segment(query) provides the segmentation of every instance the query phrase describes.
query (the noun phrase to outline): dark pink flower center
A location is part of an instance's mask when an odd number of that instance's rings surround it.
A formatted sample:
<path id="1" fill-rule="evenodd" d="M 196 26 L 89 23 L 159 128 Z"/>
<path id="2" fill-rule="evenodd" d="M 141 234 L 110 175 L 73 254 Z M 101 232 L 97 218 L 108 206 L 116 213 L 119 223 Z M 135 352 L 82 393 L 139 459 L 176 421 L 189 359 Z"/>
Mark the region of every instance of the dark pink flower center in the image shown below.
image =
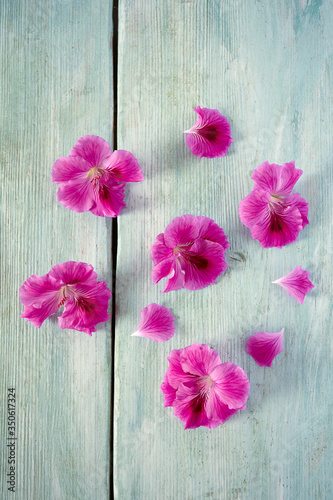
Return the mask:
<path id="1" fill-rule="evenodd" d="M 93 185 L 94 189 L 95 188 L 98 186 L 100 178 L 102 177 L 105 172 L 105 169 L 103 169 L 100 167 L 94 167 L 89 171 L 88 176 L 89 177 L 91 177 L 91 181 Z"/>
<path id="2" fill-rule="evenodd" d="M 179 245 L 173 249 L 173 253 L 185 263 L 193 265 L 199 269 L 206 269 L 208 265 L 208 261 L 205 257 L 201 256 L 190 250 L 190 249 L 193 244 L 193 242 L 186 243 L 188 244 Z"/>

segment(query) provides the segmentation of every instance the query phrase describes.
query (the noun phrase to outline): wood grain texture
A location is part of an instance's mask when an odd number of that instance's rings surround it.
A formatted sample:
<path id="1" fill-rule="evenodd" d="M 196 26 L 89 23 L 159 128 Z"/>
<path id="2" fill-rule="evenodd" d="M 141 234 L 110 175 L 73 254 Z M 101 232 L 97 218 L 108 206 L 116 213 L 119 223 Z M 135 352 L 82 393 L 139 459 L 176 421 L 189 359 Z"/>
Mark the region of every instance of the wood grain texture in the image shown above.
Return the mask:
<path id="1" fill-rule="evenodd" d="M 145 173 L 144 183 L 130 187 L 125 210 L 119 220 L 119 246 L 117 276 L 115 435 L 115 483 L 117 499 L 167 500 L 238 499 L 327 499 L 333 496 L 331 482 L 332 458 L 332 337 L 331 324 L 332 268 L 332 43 L 333 13 L 330 1 L 181 1 L 175 0 L 138 2 L 119 0 L 119 84 L 118 147 L 130 150 L 136 155 Z M 196 341 L 208 344 L 217 350 L 223 361 L 231 361 L 243 367 L 250 378 L 251 392 L 246 409 L 216 430 L 201 429 L 185 431 L 171 408 L 163 408 L 163 398 L 159 388 L 168 365 L 167 356 L 172 349 L 184 347 Z M 152 267 L 149 248 L 173 217 L 186 213 L 211 217 L 224 228 L 231 246 L 227 252 L 228 270 L 215 286 L 193 292 L 184 290 L 161 295 L 163 284 L 153 285 L 150 278 Z M 304 173 L 295 190 L 309 202 L 309 224 L 300 234 L 297 242 L 282 249 L 262 249 L 237 217 L 240 200 L 253 189 L 249 173 L 264 160 L 279 163 L 294 160 Z M 197 118 L 192 109 L 198 105 L 219 109 L 230 120 L 234 142 L 225 158 L 211 160 L 195 158 L 187 147 L 182 131 L 188 129 Z M 176 335 L 165 345 L 130 336 L 139 323 L 141 309 L 153 301 L 168 307 L 176 317 Z M 279 331 L 283 326 L 285 330 L 284 352 L 275 359 L 272 368 L 261 369 L 245 351 L 246 338 L 257 331 Z M 297 264 L 308 270 L 316 287 L 301 305 L 271 282 L 291 271 Z"/>
<path id="2" fill-rule="evenodd" d="M 111 221 L 87 213 L 79 214 L 68 210 L 56 201 L 57 186 L 50 181 L 52 164 L 59 156 L 66 156 L 79 138 L 87 133 L 99 135 L 112 142 L 112 64 L 110 47 L 112 31 L 111 15 L 112 3 L 106 0 L 20 1 L 4 0 L 1 4 L 2 13 L 1 74 L 1 105 L 2 127 L 0 147 L 2 208 L 1 217 L 1 386 L 0 453 L 1 499 L 13 498 L 22 500 L 109 499 L 110 371 L 110 322 L 100 325 L 92 336 L 70 330 L 60 330 L 56 318 L 47 319 L 40 330 L 19 317 L 23 310 L 18 294 L 19 286 L 32 274 L 46 274 L 55 263 L 73 260 L 91 263 L 100 277 L 111 287 Z M 17 403 L 16 494 L 7 491 L 7 436 L 6 409 L 7 387 L 16 387 Z"/>

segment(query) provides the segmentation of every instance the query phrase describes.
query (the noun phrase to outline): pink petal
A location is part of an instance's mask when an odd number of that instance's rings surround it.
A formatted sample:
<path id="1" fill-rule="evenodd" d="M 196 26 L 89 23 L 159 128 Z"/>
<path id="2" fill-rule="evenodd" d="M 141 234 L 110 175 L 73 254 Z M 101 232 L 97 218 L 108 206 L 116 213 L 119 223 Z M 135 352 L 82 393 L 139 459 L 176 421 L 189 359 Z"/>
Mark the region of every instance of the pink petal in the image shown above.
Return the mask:
<path id="1" fill-rule="evenodd" d="M 124 189 L 125 183 L 119 184 L 115 183 L 112 179 L 107 180 L 103 183 L 103 178 L 102 176 L 98 189 L 95 190 L 95 203 L 90 209 L 91 213 L 98 216 L 105 217 L 117 217 L 121 211 L 126 205 L 124 201 L 124 195 L 125 197 Z"/>
<path id="2" fill-rule="evenodd" d="M 168 280 L 167 280 L 165 289 L 164 289 L 163 293 L 165 293 L 183 288 L 185 283 L 185 276 L 181 268 L 181 264 L 180 264 L 179 260 L 175 260 L 173 266 L 171 273 Z"/>
<path id="3" fill-rule="evenodd" d="M 176 349 L 171 351 L 168 357 L 169 365 L 165 376 L 164 381 L 174 389 L 177 390 L 180 384 L 185 383 L 188 385 L 194 385 L 196 377 L 192 374 L 184 372 L 181 362 L 181 356 L 184 350 L 185 349 Z"/>
<path id="4" fill-rule="evenodd" d="M 62 316 L 58 318 L 59 327 L 63 329 L 72 329 L 90 334 L 96 331 L 95 326 L 101 322 L 105 322 L 111 317 L 107 312 L 109 299 L 111 298 L 111 292 L 107 287 L 105 282 L 101 281 L 91 285 L 83 285 L 80 283 L 73 285 L 75 297 L 66 300 Z"/>
<path id="5" fill-rule="evenodd" d="M 259 332 L 255 334 L 248 339 L 247 344 L 246 350 L 254 359 L 260 366 L 264 366 L 271 367 L 273 361 L 276 355 L 283 351 L 283 340 L 284 328 L 279 332 L 275 333 Z"/>
<path id="6" fill-rule="evenodd" d="M 187 372 L 197 376 L 203 376 L 209 374 L 219 365 L 221 365 L 221 361 L 218 353 L 207 345 L 203 344 L 194 343 L 194 344 L 183 349 L 180 355 L 180 361 L 183 372 Z"/>
<path id="7" fill-rule="evenodd" d="M 263 221 L 266 217 L 268 206 L 270 201 L 270 197 L 269 193 L 263 190 L 254 190 L 242 200 L 239 207 L 239 216 L 241 221 L 246 227 L 250 228 Z"/>
<path id="8" fill-rule="evenodd" d="M 157 241 L 152 245 L 151 250 L 151 257 L 155 265 L 164 260 L 172 258 L 174 254 L 173 255 L 173 250 L 165 245 L 164 240 L 164 234 L 162 233 L 156 237 Z"/>
<path id="9" fill-rule="evenodd" d="M 112 152 L 110 147 L 106 140 L 98 136 L 92 135 L 87 135 L 80 138 L 69 154 L 70 157 L 77 156 L 81 157 L 88 162 L 91 166 L 91 168 L 96 167 L 101 167 L 105 161 L 111 156 Z"/>
<path id="10" fill-rule="evenodd" d="M 220 276 L 227 267 L 224 257 L 224 250 L 222 246 L 207 240 L 202 240 L 198 239 L 188 251 L 182 253 L 180 260 L 182 269 L 185 274 L 185 280 L 184 287 L 190 290 L 198 290 L 204 288 L 209 285 L 214 284 L 218 276 Z"/>
<path id="11" fill-rule="evenodd" d="M 254 170 L 251 175 L 252 180 L 255 182 L 254 189 L 262 189 L 269 193 L 280 197 L 289 195 L 297 181 L 303 173 L 303 171 L 295 168 L 295 162 L 286 163 L 282 165 L 270 164 L 266 161 Z"/>
<path id="12" fill-rule="evenodd" d="M 216 366 L 210 375 L 215 384 L 214 389 L 220 400 L 231 409 L 240 409 L 245 405 L 249 395 L 250 389 L 249 381 L 246 374 L 242 368 L 232 363 L 224 363 Z"/>
<path id="13" fill-rule="evenodd" d="M 91 165 L 82 158 L 80 157 L 60 157 L 54 164 L 52 168 L 51 177 L 52 182 L 59 183 L 81 180 L 86 179 L 88 174 L 91 169 Z"/>
<path id="14" fill-rule="evenodd" d="M 309 278 L 309 271 L 303 270 L 301 266 L 297 266 L 295 269 L 285 276 L 277 280 L 272 282 L 281 286 L 293 297 L 297 299 L 299 303 L 303 304 L 305 296 L 308 292 L 314 288 L 313 284 Z"/>
<path id="15" fill-rule="evenodd" d="M 295 203 L 288 205 L 285 202 L 286 198 L 282 199 L 273 198 L 266 192 L 262 190 L 253 190 L 247 197 L 242 200 L 239 209 L 239 215 L 242 222 L 251 229 L 251 234 L 254 239 L 258 239 L 260 243 L 264 248 L 275 247 L 281 248 L 285 245 L 296 241 L 299 233 L 303 227 L 303 219 L 299 209 Z"/>
<path id="16" fill-rule="evenodd" d="M 193 154 L 199 157 L 206 157 L 211 158 L 224 156 L 227 152 L 229 147 L 232 142 L 230 126 L 226 118 L 216 109 L 202 108 L 198 105 L 194 110 L 199 116 L 198 120 L 195 123 L 190 129 L 184 132 L 187 134 L 186 138 L 186 142 Z"/>
<path id="17" fill-rule="evenodd" d="M 91 209 L 95 204 L 95 196 L 93 187 L 92 183 L 88 177 L 80 177 L 72 181 L 64 183 L 62 183 L 58 190 L 57 194 L 57 198 L 63 206 L 69 209 L 79 213 L 84 212 Z"/>
<path id="18" fill-rule="evenodd" d="M 158 342 L 164 342 L 171 339 L 175 332 L 175 327 L 174 323 L 175 319 L 168 308 L 159 305 L 155 303 L 153 303 L 144 308 L 141 312 L 141 320 L 136 331 L 131 336 L 136 336 L 149 338 Z"/>
<path id="19" fill-rule="evenodd" d="M 48 274 L 48 276 L 58 280 L 63 284 L 60 286 L 71 284 L 75 284 L 79 282 L 86 285 L 95 285 L 97 279 L 97 275 L 92 265 L 81 262 L 71 261 L 54 265 Z"/>
<path id="20" fill-rule="evenodd" d="M 250 229 L 253 239 L 258 239 L 262 247 L 267 248 L 274 247 L 281 248 L 286 245 L 296 241 L 299 233 L 303 227 L 303 221 L 300 213 L 297 207 L 286 206 L 282 203 L 280 205 L 274 208 L 274 210 L 268 210 L 264 219 Z"/>
<path id="21" fill-rule="evenodd" d="M 217 225 L 214 220 L 203 216 L 199 216 L 195 218 L 198 231 L 198 238 L 208 240 L 220 244 L 223 248 L 225 250 L 231 246 L 229 244 L 222 228 Z"/>
<path id="22" fill-rule="evenodd" d="M 107 169 L 113 179 L 118 182 L 120 181 L 125 182 L 136 182 L 143 181 L 144 177 L 140 166 L 133 154 L 127 151 L 123 150 L 115 150 L 112 154 L 108 159 L 102 166 Z"/>
<path id="23" fill-rule="evenodd" d="M 198 231 L 199 229 L 198 224 L 197 217 L 190 215 L 183 215 L 183 216 L 174 218 L 167 226 L 164 233 L 164 241 L 166 246 L 170 248 L 174 248 L 178 246 L 192 244 L 194 240 L 198 237 Z"/>
<path id="24" fill-rule="evenodd" d="M 40 308 L 46 302 L 53 302 L 59 291 L 66 283 L 61 278 L 50 276 L 49 273 L 43 276 L 32 275 L 23 283 L 19 290 L 20 299 L 23 305 L 31 307 Z"/>
<path id="25" fill-rule="evenodd" d="M 174 268 L 175 264 L 175 256 L 171 256 L 173 257 L 166 258 L 165 260 L 162 260 L 157 264 L 154 267 L 151 274 L 152 280 L 154 284 L 158 283 L 161 279 L 167 276 L 173 271 L 173 276 L 175 272 Z"/>
<path id="26" fill-rule="evenodd" d="M 308 223 L 309 225 L 309 222 L 307 218 L 308 212 L 308 204 L 305 199 L 301 198 L 299 194 L 295 193 L 285 198 L 284 197 L 283 201 L 285 205 L 297 207 L 301 215 L 302 219 L 302 223 L 303 229 Z"/>
<path id="27" fill-rule="evenodd" d="M 202 426 L 212 428 L 216 428 L 220 423 L 219 421 L 207 419 L 208 417 L 205 408 L 205 395 L 200 393 L 195 386 L 188 387 L 182 384 L 181 384 L 177 391 L 175 400 L 173 404 L 174 413 L 185 425 L 185 429 L 193 429 Z"/>

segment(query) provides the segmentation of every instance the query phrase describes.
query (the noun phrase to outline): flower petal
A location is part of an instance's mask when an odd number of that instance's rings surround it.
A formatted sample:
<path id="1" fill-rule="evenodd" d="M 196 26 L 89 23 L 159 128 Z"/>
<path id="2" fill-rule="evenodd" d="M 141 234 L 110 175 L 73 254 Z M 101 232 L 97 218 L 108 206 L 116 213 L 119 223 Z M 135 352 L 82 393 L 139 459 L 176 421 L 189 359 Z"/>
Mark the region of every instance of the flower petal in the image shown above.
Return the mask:
<path id="1" fill-rule="evenodd" d="M 102 138 L 98 136 L 92 135 L 87 135 L 80 138 L 69 154 L 70 157 L 77 156 L 85 159 L 91 166 L 91 168 L 96 167 L 102 166 L 103 162 L 111 156 L 112 152 L 110 146 L 107 141 Z"/>
<path id="2" fill-rule="evenodd" d="M 287 197 L 285 197 L 283 201 L 285 205 L 297 207 L 301 215 L 302 219 L 302 223 L 303 229 L 308 223 L 309 225 L 309 222 L 307 218 L 308 212 L 308 204 L 305 199 L 300 197 L 299 193 L 295 193 Z"/>
<path id="3" fill-rule="evenodd" d="M 164 240 L 164 234 L 162 233 L 156 237 L 157 241 L 153 243 L 152 247 L 151 248 L 151 257 L 155 265 L 164 260 L 172 258 L 174 254 L 173 255 L 173 250 L 165 245 Z"/>
<path id="4" fill-rule="evenodd" d="M 174 218 L 167 226 L 164 233 L 164 241 L 166 246 L 170 248 L 175 248 L 175 247 L 184 245 L 187 246 L 193 244 L 193 242 L 198 236 L 198 226 L 197 217 L 189 214 Z"/>
<path id="5" fill-rule="evenodd" d="M 231 246 L 229 244 L 222 228 L 218 226 L 214 220 L 207 217 L 201 216 L 196 217 L 196 221 L 198 232 L 198 238 L 208 240 L 220 244 L 223 248 L 225 250 Z"/>
<path id="6" fill-rule="evenodd" d="M 32 306 L 39 309 L 45 303 L 53 301 L 61 288 L 66 283 L 61 278 L 52 276 L 49 273 L 43 276 L 32 275 L 23 283 L 19 290 L 20 299 L 23 305 L 28 306 Z"/>
<path id="7" fill-rule="evenodd" d="M 201 426 L 205 426 L 210 428 L 214 428 L 221 424 L 219 421 L 211 420 L 208 419 L 205 409 L 205 395 L 199 392 L 195 386 L 188 387 L 183 384 L 181 384 L 177 390 L 176 397 L 173 404 L 174 413 L 185 425 L 185 429 L 193 429 Z"/>
<path id="8" fill-rule="evenodd" d="M 65 329 L 72 329 L 84 332 L 90 334 L 96 331 L 95 326 L 101 322 L 105 322 L 111 317 L 107 312 L 109 299 L 111 298 L 111 293 L 104 281 L 96 283 L 94 286 L 88 285 L 83 285 L 80 283 L 73 285 L 74 293 L 74 297 L 70 297 L 65 303 L 63 315 L 58 318 L 60 328 Z"/>
<path id="9" fill-rule="evenodd" d="M 179 260 L 175 260 L 174 263 L 171 274 L 169 278 L 166 283 L 166 286 L 163 292 L 164 293 L 177 290 L 183 288 L 185 283 L 185 276 L 181 268 L 181 266 Z"/>
<path id="10" fill-rule="evenodd" d="M 192 153 L 200 158 L 203 157 L 211 158 L 224 156 L 227 152 L 229 147 L 232 142 L 230 126 L 226 118 L 216 109 L 202 108 L 198 105 L 194 110 L 199 116 L 199 117 L 193 126 L 185 132 L 187 134 L 186 138 L 186 142 Z"/>
<path id="11" fill-rule="evenodd" d="M 287 206 L 282 202 L 276 203 L 274 207 L 269 206 L 260 221 L 250 229 L 253 239 L 258 239 L 262 247 L 267 248 L 274 247 L 281 248 L 286 245 L 296 241 L 299 233 L 303 227 L 303 220 L 299 210 L 296 206 Z"/>
<path id="12" fill-rule="evenodd" d="M 97 278 L 97 274 L 94 270 L 93 266 L 82 262 L 68 261 L 64 263 L 57 264 L 53 266 L 48 275 L 53 278 L 59 280 L 64 284 L 75 284 L 79 282 L 86 285 L 95 285 Z"/>
<path id="13" fill-rule="evenodd" d="M 216 367 L 221 364 L 220 358 L 217 352 L 209 347 L 208 345 L 195 343 L 194 344 L 183 349 L 180 355 L 180 360 L 181 366 L 184 372 L 187 372 L 197 376 L 204 376 L 210 374 L 214 369 Z"/>
<path id="14" fill-rule="evenodd" d="M 86 177 L 79 177 L 72 181 L 66 183 L 62 183 L 57 192 L 57 198 L 63 206 L 69 209 L 79 213 L 87 211 L 91 209 L 91 207 L 95 205 L 95 198 L 94 189 L 92 183 L 90 179 Z"/>
<path id="15" fill-rule="evenodd" d="M 59 183 L 73 181 L 86 179 L 88 174 L 91 169 L 91 165 L 82 158 L 80 157 L 60 157 L 54 164 L 52 168 L 51 177 L 52 182 Z"/>
<path id="16" fill-rule="evenodd" d="M 107 169 L 110 175 L 115 181 L 120 182 L 136 182 L 143 181 L 144 177 L 140 166 L 137 160 L 131 152 L 123 150 L 115 150 L 112 154 L 103 164 L 103 168 Z"/>
<path id="17" fill-rule="evenodd" d="M 104 175 L 100 180 L 99 187 L 95 191 L 95 203 L 90 209 L 91 213 L 98 216 L 105 217 L 117 217 L 121 211 L 126 205 L 124 201 L 124 195 L 125 197 L 124 189 L 125 183 L 117 184 L 111 179 L 104 181 Z"/>
<path id="18" fill-rule="evenodd" d="M 185 349 L 176 349 L 171 351 L 168 357 L 169 366 L 165 375 L 164 380 L 166 383 L 176 390 L 177 390 L 180 384 L 185 383 L 188 387 L 194 384 L 197 377 L 190 373 L 185 373 L 182 367 L 181 360 L 181 356 L 184 350 Z"/>
<path id="19" fill-rule="evenodd" d="M 167 276 L 173 271 L 174 271 L 175 257 L 173 255 L 172 257 L 162 260 L 157 264 L 154 267 L 151 274 L 152 280 L 154 284 L 158 283 L 161 279 Z"/>
<path id="20" fill-rule="evenodd" d="M 245 405 L 249 395 L 250 389 L 249 381 L 246 374 L 242 368 L 229 362 L 216 366 L 210 375 L 214 383 L 214 390 L 221 401 L 231 409 L 240 409 Z"/>
<path id="21" fill-rule="evenodd" d="M 302 175 L 303 171 L 295 168 L 295 163 L 294 161 L 281 165 L 271 164 L 267 161 L 260 165 L 252 172 L 251 177 L 254 182 L 254 189 L 262 189 L 269 193 L 280 197 L 289 195 L 297 181 Z"/>
<path id="22" fill-rule="evenodd" d="M 216 243 L 206 240 L 197 239 L 193 245 L 187 252 L 183 252 L 180 258 L 182 270 L 185 274 L 185 280 L 184 287 L 190 290 L 198 290 L 215 283 L 217 277 L 221 275 L 223 271 L 227 268 L 227 264 L 224 259 L 224 250 L 222 246 Z"/>
<path id="23" fill-rule="evenodd" d="M 265 218 L 270 200 L 270 196 L 269 193 L 263 190 L 254 190 L 242 200 L 239 207 L 239 216 L 241 221 L 246 227 L 250 228 L 254 226 L 259 223 Z"/>
<path id="24" fill-rule="evenodd" d="M 284 328 L 279 332 L 275 333 L 259 332 L 250 337 L 247 342 L 247 348 L 246 346 L 247 353 L 251 355 L 254 359 L 260 366 L 264 366 L 271 367 L 273 361 L 276 355 L 283 351 L 283 340 Z"/>
<path id="25" fill-rule="evenodd" d="M 153 303 L 145 307 L 141 312 L 141 320 L 136 331 L 131 336 L 147 337 L 158 342 L 164 342 L 172 338 L 175 332 L 175 327 L 174 323 L 175 319 L 168 308 L 154 303 Z"/>
<path id="26" fill-rule="evenodd" d="M 288 294 L 297 299 L 299 303 L 303 304 L 305 296 L 310 290 L 314 288 L 313 284 L 309 278 L 309 271 L 303 270 L 301 266 L 297 266 L 295 269 L 285 276 L 277 280 L 272 282 L 281 286 L 288 292 Z"/>

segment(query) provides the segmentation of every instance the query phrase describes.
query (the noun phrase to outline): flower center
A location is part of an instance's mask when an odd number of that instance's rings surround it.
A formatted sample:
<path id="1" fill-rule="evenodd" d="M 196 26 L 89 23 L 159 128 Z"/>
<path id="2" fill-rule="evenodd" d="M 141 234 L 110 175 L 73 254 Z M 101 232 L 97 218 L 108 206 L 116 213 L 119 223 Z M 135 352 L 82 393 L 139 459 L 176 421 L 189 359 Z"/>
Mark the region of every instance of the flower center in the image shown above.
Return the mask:
<path id="1" fill-rule="evenodd" d="M 64 285 L 59 291 L 59 296 L 58 309 L 65 303 L 71 292 L 70 291 L 70 285 Z"/>
<path id="2" fill-rule="evenodd" d="M 99 179 L 101 178 L 104 172 L 104 170 L 99 167 L 94 167 L 89 171 L 88 176 L 89 177 L 91 177 L 91 181 L 93 185 L 94 188 L 96 188 L 98 184 Z"/>

